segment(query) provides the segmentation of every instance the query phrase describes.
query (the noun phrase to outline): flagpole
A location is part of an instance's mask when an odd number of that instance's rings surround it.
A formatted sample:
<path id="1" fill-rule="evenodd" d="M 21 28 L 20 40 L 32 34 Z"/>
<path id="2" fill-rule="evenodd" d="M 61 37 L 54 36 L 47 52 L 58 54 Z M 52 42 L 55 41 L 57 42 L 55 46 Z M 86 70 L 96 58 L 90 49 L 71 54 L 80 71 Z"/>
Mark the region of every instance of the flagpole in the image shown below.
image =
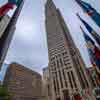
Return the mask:
<path id="1" fill-rule="evenodd" d="M 12 39 L 12 37 L 14 33 L 14 31 L 12 32 L 13 29 L 15 29 L 15 26 L 19 17 L 20 14 L 24 4 L 24 0 L 21 1 L 21 2 L 17 7 L 11 19 L 10 20 L 10 21 L 3 34 L 0 40 L 0 48 L 2 49 L 0 53 L 1 53 L 0 58 L 0 69 L 4 61 L 5 57 L 7 53 L 7 51 L 9 47 L 11 41 Z M 8 48 L 6 48 L 6 44 L 8 44 Z M 5 49 L 7 49 L 6 51 L 5 53 Z M 8 40 L 9 37 L 10 40 Z M 8 41 L 9 43 L 7 43 Z M 10 38 L 10 36 L 11 36 L 11 37 Z"/>

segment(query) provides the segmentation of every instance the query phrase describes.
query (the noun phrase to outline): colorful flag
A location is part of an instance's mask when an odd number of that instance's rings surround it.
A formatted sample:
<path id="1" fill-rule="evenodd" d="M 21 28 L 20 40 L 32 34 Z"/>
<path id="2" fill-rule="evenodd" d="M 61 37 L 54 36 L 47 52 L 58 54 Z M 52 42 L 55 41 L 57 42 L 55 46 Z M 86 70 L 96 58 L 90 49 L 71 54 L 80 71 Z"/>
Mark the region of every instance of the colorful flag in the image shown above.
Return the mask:
<path id="1" fill-rule="evenodd" d="M 93 19 L 96 24 L 100 27 L 100 14 L 89 4 L 81 0 L 75 0 L 80 6 L 86 14 L 87 14 Z"/>
<path id="2" fill-rule="evenodd" d="M 14 8 L 14 4 L 10 3 L 8 3 L 4 5 L 0 8 L 0 17 L 4 16 L 9 10 Z"/>
<path id="3" fill-rule="evenodd" d="M 72 99 L 77 100 L 82 100 L 82 97 L 78 94 L 73 96 L 75 97 Z"/>
<path id="4" fill-rule="evenodd" d="M 8 2 L 15 4 L 18 6 L 22 1 L 23 0 L 8 0 Z"/>
<path id="5" fill-rule="evenodd" d="M 92 74 L 94 74 L 93 77 L 95 78 L 96 82 L 100 88 L 100 75 L 97 71 L 96 69 L 95 72 Z"/>
<path id="6" fill-rule="evenodd" d="M 80 27 L 84 36 L 86 43 L 88 51 L 90 56 L 90 59 L 93 65 L 94 62 L 97 67 L 98 67 L 100 73 L 100 49 L 96 46 L 94 41 L 86 34 L 82 28 L 83 27 Z"/>
<path id="7" fill-rule="evenodd" d="M 93 37 L 100 47 L 100 37 L 89 24 L 84 21 L 79 15 L 78 13 L 77 15 L 78 17 L 84 25 L 88 31 Z"/>
<path id="8" fill-rule="evenodd" d="M 87 47 L 90 59 L 90 60 L 96 70 L 95 69 L 96 73 L 96 80 L 98 84 L 99 88 L 100 86 L 100 60 L 99 56 L 97 57 L 96 53 L 99 55 L 100 55 L 100 50 L 98 51 L 99 50 L 95 50 L 99 48 L 96 46 L 94 41 L 86 34 L 82 28 L 83 27 L 80 27 L 81 29 L 86 42 Z M 94 66 L 94 65 L 95 65 L 96 66 Z M 96 69 L 96 67 L 97 67 L 97 68 Z M 98 70 L 97 71 L 97 69 L 98 69 Z"/>

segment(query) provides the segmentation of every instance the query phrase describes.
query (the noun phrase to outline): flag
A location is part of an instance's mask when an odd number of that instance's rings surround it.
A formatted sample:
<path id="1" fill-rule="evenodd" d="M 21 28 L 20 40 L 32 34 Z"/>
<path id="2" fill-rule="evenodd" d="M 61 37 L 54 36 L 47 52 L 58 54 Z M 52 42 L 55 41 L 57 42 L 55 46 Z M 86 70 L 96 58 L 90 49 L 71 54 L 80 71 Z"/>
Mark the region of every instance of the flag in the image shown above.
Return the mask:
<path id="1" fill-rule="evenodd" d="M 74 100 L 82 100 L 82 97 L 78 94 L 76 95 L 74 95 Z"/>
<path id="2" fill-rule="evenodd" d="M 100 55 L 100 51 L 97 50 L 95 50 L 99 48 L 95 45 L 95 42 L 84 32 L 84 30 L 82 29 L 82 27 L 80 27 L 82 31 L 84 37 L 86 42 L 87 48 L 88 49 L 88 53 L 89 53 L 90 60 L 93 66 L 95 67 L 96 70 L 95 70 L 96 71 L 96 81 L 97 81 L 99 87 L 100 87 L 100 59 L 99 56 L 97 57 L 96 53 L 98 53 L 98 55 Z M 98 67 L 96 68 L 96 67 Z M 95 65 L 95 66 L 94 65 Z M 98 69 L 98 70 L 97 69 Z"/>
<path id="3" fill-rule="evenodd" d="M 86 34 L 82 28 L 83 27 L 80 27 L 81 29 L 86 42 L 86 44 L 90 57 L 91 63 L 93 64 L 94 63 L 98 68 L 100 73 L 100 49 L 96 46 L 94 41 Z"/>
<path id="4" fill-rule="evenodd" d="M 93 75 L 96 81 L 96 82 L 100 88 L 100 75 L 95 69 L 94 75 Z"/>
<path id="5" fill-rule="evenodd" d="M 93 37 L 100 47 L 100 37 L 89 24 L 80 17 L 78 13 L 77 15 L 78 17 L 84 25 L 88 31 Z"/>
<path id="6" fill-rule="evenodd" d="M 23 1 L 21 0 L 8 0 L 8 2 L 12 3 L 18 5 L 16 6 L 21 5 L 19 4 Z"/>
<path id="7" fill-rule="evenodd" d="M 10 3 L 8 3 L 6 4 L 1 7 L 0 8 L 0 17 L 4 16 L 9 10 L 14 8 L 14 4 Z"/>
<path id="8" fill-rule="evenodd" d="M 91 20 L 95 20 L 94 21 L 100 28 L 100 14 L 89 4 L 81 0 L 75 0 L 80 6 L 86 14 L 87 14 L 93 19 Z"/>

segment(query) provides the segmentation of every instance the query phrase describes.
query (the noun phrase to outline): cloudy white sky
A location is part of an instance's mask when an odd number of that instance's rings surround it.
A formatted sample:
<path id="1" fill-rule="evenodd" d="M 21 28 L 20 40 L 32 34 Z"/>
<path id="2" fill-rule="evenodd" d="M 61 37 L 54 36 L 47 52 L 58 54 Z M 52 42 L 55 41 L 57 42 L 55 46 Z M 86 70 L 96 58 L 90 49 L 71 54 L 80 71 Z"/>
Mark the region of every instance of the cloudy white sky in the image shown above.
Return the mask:
<path id="1" fill-rule="evenodd" d="M 16 62 L 17 62 L 26 66 L 29 68 L 30 68 L 41 73 L 42 73 L 42 69 L 43 67 L 47 67 L 48 63 L 48 55 L 46 39 L 45 24 L 45 20 L 44 5 L 46 0 L 26 0 L 22 11 L 16 26 L 16 30 L 13 38 L 9 49 L 7 55 L 5 62 L 7 63 Z M 95 30 L 100 33 L 100 28 L 97 27 L 94 23 L 88 16 L 84 14 L 80 8 L 74 0 L 53 0 L 56 5 L 61 11 L 61 12 L 72 35 L 78 48 L 79 48 L 86 63 L 87 67 L 91 66 L 90 65 L 89 58 L 87 52 L 85 48 L 84 40 L 82 37 L 81 32 L 79 28 L 79 25 L 82 23 L 77 19 L 76 14 L 78 11 L 83 19 L 84 18 L 90 25 L 92 25 Z M 100 0 L 84 0 L 88 2 L 100 13 Z M 0 0 L 0 3 L 4 3 L 4 0 Z M 6 3 L 6 0 L 5 1 Z"/>

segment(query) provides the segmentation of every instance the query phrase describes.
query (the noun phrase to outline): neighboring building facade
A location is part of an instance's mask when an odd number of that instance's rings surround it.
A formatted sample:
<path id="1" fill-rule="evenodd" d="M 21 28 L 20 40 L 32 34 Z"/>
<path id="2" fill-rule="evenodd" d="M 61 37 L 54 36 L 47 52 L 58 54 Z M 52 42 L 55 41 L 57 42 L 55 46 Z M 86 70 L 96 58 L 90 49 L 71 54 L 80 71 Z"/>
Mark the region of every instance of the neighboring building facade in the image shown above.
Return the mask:
<path id="1" fill-rule="evenodd" d="M 45 7 L 46 19 L 45 23 L 46 23 L 47 40 L 48 46 L 49 60 L 49 64 L 50 78 L 51 84 L 52 100 L 81 100 L 81 95 L 84 100 L 88 99 L 89 100 L 95 100 L 95 98 L 92 93 L 92 87 L 89 81 L 89 79 L 87 75 L 85 65 L 79 51 L 76 47 L 71 36 L 69 31 L 63 19 L 59 10 L 60 9 L 57 9 L 52 0 L 47 0 Z"/>
<path id="2" fill-rule="evenodd" d="M 41 75 L 36 72 L 29 69 L 21 65 L 15 63 L 11 63 L 13 64 L 10 64 L 7 70 L 4 80 L 3 85 L 7 87 L 8 90 L 11 95 L 12 99 L 10 100 L 43 100 L 42 97 L 41 93 L 42 91 L 42 80 Z"/>
<path id="3" fill-rule="evenodd" d="M 51 86 L 50 83 L 51 85 L 50 81 L 50 77 L 49 74 L 50 76 L 49 71 L 49 67 L 47 67 L 43 69 L 43 90 L 44 96 L 47 98 L 44 100 L 51 100 Z"/>

